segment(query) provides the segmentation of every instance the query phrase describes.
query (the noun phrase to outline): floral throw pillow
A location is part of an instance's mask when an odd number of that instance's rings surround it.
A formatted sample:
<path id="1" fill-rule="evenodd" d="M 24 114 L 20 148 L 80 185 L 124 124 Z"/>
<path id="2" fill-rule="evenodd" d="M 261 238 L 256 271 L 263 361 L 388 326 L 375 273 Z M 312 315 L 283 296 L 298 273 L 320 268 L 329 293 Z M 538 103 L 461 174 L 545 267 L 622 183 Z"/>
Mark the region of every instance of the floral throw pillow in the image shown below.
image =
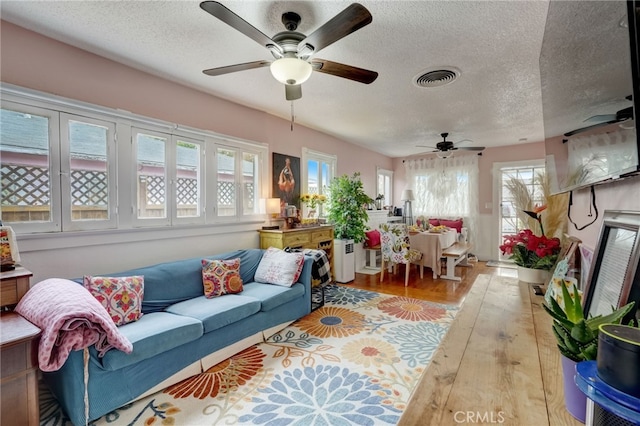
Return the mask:
<path id="1" fill-rule="evenodd" d="M 226 294 L 231 294 L 243 292 L 243 282 L 240 275 L 240 258 L 230 260 L 214 260 L 202 259 L 202 271 L 204 290 L 204 295 L 208 298 L 217 297 Z"/>
<path id="2" fill-rule="evenodd" d="M 296 283 L 301 273 L 304 263 L 304 254 L 299 252 L 295 253 L 290 253 L 274 247 L 270 247 L 265 251 L 254 276 L 256 282 L 279 285 L 289 287 Z"/>
<path id="3" fill-rule="evenodd" d="M 84 276 L 83 283 L 84 287 L 103 305 L 114 322 L 118 326 L 137 321 L 142 315 L 141 311 L 144 289 L 144 276 L 116 277 L 106 277 Z"/>

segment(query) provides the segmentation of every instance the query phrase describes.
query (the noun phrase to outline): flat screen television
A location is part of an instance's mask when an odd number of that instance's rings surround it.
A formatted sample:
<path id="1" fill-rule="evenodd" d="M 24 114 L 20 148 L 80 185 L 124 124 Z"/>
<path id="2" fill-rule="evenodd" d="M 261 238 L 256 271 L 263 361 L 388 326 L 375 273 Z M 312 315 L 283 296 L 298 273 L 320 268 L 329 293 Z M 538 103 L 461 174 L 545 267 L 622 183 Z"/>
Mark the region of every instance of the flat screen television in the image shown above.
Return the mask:
<path id="1" fill-rule="evenodd" d="M 640 146 L 639 135 L 635 127 L 640 95 L 638 73 L 638 37 L 637 26 L 640 21 L 639 7 L 635 1 L 573 1 L 551 0 L 549 6 L 540 58 L 540 65 L 546 158 L 546 171 L 549 176 L 553 194 L 566 192 L 635 175 L 640 171 L 638 154 Z"/>

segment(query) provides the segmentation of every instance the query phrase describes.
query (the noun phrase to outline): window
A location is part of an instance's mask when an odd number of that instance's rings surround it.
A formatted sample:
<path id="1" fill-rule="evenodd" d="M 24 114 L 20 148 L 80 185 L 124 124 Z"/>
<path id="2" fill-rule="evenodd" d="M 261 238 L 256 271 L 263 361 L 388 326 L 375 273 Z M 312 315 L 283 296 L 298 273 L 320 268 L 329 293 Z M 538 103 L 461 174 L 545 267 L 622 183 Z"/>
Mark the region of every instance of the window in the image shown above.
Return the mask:
<path id="1" fill-rule="evenodd" d="M 526 189 L 533 203 L 541 205 L 544 203 L 544 192 L 542 186 L 543 179 L 545 172 L 545 167 L 544 163 L 534 161 L 527 164 L 523 164 L 504 166 L 497 164 L 499 180 L 499 240 L 501 245 L 505 235 L 516 234 L 522 229 L 526 228 L 526 224 L 519 219 L 522 215 L 517 206 L 519 204 L 518 195 L 513 193 L 509 188 L 514 184 L 509 183 L 513 180 L 521 182 L 521 187 Z M 505 257 L 498 251 L 499 259 L 503 259 Z"/>
<path id="2" fill-rule="evenodd" d="M 261 162 L 262 154 L 254 151 L 228 147 L 218 147 L 217 152 L 217 204 L 216 209 L 218 217 L 231 217 L 236 216 L 238 212 L 242 212 L 241 216 L 258 215 L 258 211 L 260 194 L 259 194 L 261 170 Z"/>
<path id="3" fill-rule="evenodd" d="M 0 113 L 0 176 L 2 184 L 0 219 L 21 234 L 36 233 L 204 224 L 219 221 L 259 220 L 258 202 L 269 180 L 264 166 L 268 145 L 221 136 L 210 132 L 189 128 L 20 88 L 5 85 L 0 89 L 3 98 Z"/>
<path id="4" fill-rule="evenodd" d="M 326 154 L 304 148 L 302 155 L 302 162 L 303 168 L 302 173 L 303 177 L 302 188 L 302 193 L 317 194 L 322 194 L 327 195 L 327 189 L 331 181 L 335 176 L 335 172 L 337 165 L 337 156 Z M 319 217 L 324 215 L 324 206 L 320 204 L 317 208 Z M 302 205 L 304 218 L 308 213 L 307 206 Z"/>
<path id="5" fill-rule="evenodd" d="M 478 205 L 479 190 L 478 185 L 478 159 L 476 155 L 454 155 L 446 159 L 436 158 L 429 158 L 406 160 L 405 165 L 409 188 L 413 190 L 415 200 L 411 203 L 414 217 L 422 215 L 426 218 L 447 218 L 451 219 L 462 218 L 465 226 L 469 232 L 469 239 L 475 242 L 478 231 L 476 224 L 479 216 Z"/>
<path id="6" fill-rule="evenodd" d="M 0 173 L 2 192 L 2 222 L 13 226 L 17 232 L 30 228 L 42 233 L 61 230 L 60 205 L 60 180 L 52 178 L 59 175 L 59 152 L 58 148 L 59 132 L 59 116 L 57 112 L 45 109 L 7 102 L 2 102 L 0 129 Z"/>
<path id="7" fill-rule="evenodd" d="M 376 196 L 382 194 L 384 197 L 383 206 L 389 206 L 392 204 L 393 196 L 392 187 L 393 189 L 393 171 L 384 169 L 377 167 L 377 189 Z"/>
<path id="8" fill-rule="evenodd" d="M 204 168 L 204 142 L 199 140 L 194 139 L 181 136 L 173 136 L 173 147 L 175 154 L 175 175 L 171 180 L 175 182 L 174 189 L 174 222 L 196 223 L 200 223 L 204 222 L 204 215 L 202 201 L 204 197 L 203 192 L 202 176 Z"/>
<path id="9" fill-rule="evenodd" d="M 115 134 L 115 123 L 70 114 L 62 113 L 60 117 L 61 131 L 61 150 L 64 161 L 61 174 L 63 216 L 63 230 L 99 229 L 116 227 Z"/>
<path id="10" fill-rule="evenodd" d="M 168 135 L 144 130 L 134 129 L 133 134 L 136 174 L 136 189 L 137 211 L 136 217 L 138 225 L 163 224 L 168 224 L 167 199 L 167 147 Z"/>

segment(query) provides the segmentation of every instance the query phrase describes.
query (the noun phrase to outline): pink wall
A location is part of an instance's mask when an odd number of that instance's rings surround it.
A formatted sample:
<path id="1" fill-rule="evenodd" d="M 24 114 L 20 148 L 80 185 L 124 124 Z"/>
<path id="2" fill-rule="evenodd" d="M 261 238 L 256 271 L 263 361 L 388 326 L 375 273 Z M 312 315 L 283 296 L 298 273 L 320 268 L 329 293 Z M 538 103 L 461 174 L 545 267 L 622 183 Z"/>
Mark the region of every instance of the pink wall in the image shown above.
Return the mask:
<path id="1" fill-rule="evenodd" d="M 107 107 L 124 109 L 138 114 L 254 141 L 268 143 L 272 152 L 300 156 L 302 146 L 338 156 L 338 175 L 360 171 L 366 192 L 375 196 L 375 166 L 394 170 L 394 205 L 401 205 L 400 195 L 405 186 L 405 170 L 401 158 L 392 159 L 299 125 L 291 133 L 289 122 L 262 112 L 235 104 L 195 90 L 145 73 L 45 37 L 2 20 L 0 27 L 0 75 L 1 81 Z M 545 158 L 544 143 L 539 142 L 498 148 L 487 148 L 479 159 L 480 175 L 480 214 L 492 215 L 492 211 L 484 206 L 492 201 L 493 178 L 492 173 L 493 163 Z M 639 177 L 627 181 L 596 187 L 598 208 L 601 212 L 607 209 L 640 210 Z M 583 223 L 589 207 L 588 191 L 574 195 L 574 213 L 579 224 Z M 601 225 L 599 221 L 582 232 L 569 230 L 590 246 L 595 246 Z"/>
<path id="2" fill-rule="evenodd" d="M 376 194 L 376 165 L 389 169 L 393 166 L 390 158 L 348 143 L 326 134 L 297 125 L 291 133 L 289 122 L 260 111 L 245 107 L 151 75 L 49 38 L 1 20 L 0 31 L 0 79 L 4 82 L 106 107 L 123 109 L 141 115 L 240 138 L 269 144 L 271 151 L 300 157 L 302 146 L 325 153 L 338 155 L 338 174 L 349 174 L 360 170 L 365 189 L 371 196 Z"/>

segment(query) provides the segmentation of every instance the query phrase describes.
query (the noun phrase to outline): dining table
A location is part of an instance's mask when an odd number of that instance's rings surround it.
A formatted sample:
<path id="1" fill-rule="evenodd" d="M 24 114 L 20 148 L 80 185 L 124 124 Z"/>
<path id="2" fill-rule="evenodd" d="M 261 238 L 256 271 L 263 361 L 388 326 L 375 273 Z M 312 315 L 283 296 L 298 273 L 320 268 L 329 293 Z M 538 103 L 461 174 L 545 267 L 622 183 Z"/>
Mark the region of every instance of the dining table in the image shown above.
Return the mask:
<path id="1" fill-rule="evenodd" d="M 422 253 L 422 258 L 418 264 L 424 267 L 431 268 L 435 280 L 441 275 L 441 260 L 443 250 L 457 242 L 458 232 L 454 229 L 449 229 L 438 232 L 432 232 L 426 231 L 409 233 L 410 247 L 419 251 Z"/>

